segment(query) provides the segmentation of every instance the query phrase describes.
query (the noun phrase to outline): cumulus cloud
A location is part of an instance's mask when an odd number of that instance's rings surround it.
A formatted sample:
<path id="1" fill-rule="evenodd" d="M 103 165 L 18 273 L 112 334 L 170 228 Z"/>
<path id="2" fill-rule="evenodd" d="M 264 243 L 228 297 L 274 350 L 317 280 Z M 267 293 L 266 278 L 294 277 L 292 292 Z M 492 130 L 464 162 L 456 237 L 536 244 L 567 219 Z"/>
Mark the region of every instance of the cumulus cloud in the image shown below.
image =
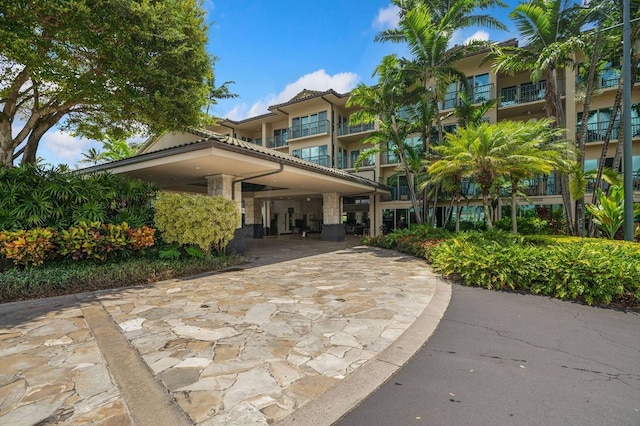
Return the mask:
<path id="1" fill-rule="evenodd" d="M 479 41 L 488 41 L 490 36 L 488 32 L 482 30 L 478 30 L 470 36 L 465 39 L 463 43 L 463 44 L 467 44 L 474 40 Z"/>
<path id="2" fill-rule="evenodd" d="M 386 8 L 379 9 L 378 13 L 373 22 L 372 26 L 377 29 L 383 29 L 381 30 L 398 27 L 399 22 L 399 16 L 400 8 L 394 5 L 391 5 Z"/>
<path id="3" fill-rule="evenodd" d="M 354 73 L 348 72 L 337 73 L 333 75 L 328 75 L 324 69 L 320 69 L 311 73 L 303 75 L 299 79 L 292 83 L 287 84 L 283 90 L 277 94 L 272 94 L 264 98 L 257 101 L 250 106 L 243 104 L 237 105 L 225 115 L 226 117 L 233 120 L 240 120 L 245 118 L 267 113 L 269 106 L 286 102 L 305 89 L 323 91 L 332 89 L 339 93 L 343 93 L 348 92 L 355 87 L 359 79 L 358 75 Z"/>
<path id="4" fill-rule="evenodd" d="M 69 134 L 56 129 L 55 131 L 46 133 L 43 137 L 40 144 L 41 150 L 38 154 L 43 156 L 48 163 L 55 164 L 65 163 L 71 165 L 76 164 L 82 157 L 82 153 L 86 151 L 97 143 L 87 139 L 77 138 Z"/>

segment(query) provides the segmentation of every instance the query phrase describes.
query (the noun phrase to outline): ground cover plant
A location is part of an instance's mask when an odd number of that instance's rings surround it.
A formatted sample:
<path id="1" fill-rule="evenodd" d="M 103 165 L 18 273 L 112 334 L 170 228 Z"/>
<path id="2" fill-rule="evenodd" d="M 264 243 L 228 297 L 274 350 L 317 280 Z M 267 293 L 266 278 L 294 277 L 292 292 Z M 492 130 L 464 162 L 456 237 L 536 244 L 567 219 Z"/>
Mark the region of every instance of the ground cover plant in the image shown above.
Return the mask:
<path id="1" fill-rule="evenodd" d="M 365 244 L 397 250 L 427 259 L 436 272 L 470 286 L 479 286 L 487 289 L 521 291 L 567 300 L 576 300 L 592 305 L 613 305 L 640 308 L 640 243 L 601 239 L 543 235 L 520 236 L 498 230 L 483 232 L 474 231 L 447 235 L 403 230 L 403 232 L 364 239 Z"/>

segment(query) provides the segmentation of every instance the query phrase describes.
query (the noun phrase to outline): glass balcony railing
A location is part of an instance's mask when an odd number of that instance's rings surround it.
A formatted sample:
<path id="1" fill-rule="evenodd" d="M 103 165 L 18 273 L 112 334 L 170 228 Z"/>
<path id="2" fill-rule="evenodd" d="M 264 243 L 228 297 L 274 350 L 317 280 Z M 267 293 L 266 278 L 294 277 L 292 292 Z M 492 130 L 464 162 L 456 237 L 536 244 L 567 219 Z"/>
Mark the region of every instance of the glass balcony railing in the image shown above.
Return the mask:
<path id="1" fill-rule="evenodd" d="M 528 196 L 541 196 L 560 195 L 560 189 L 559 185 L 556 185 L 556 180 L 554 174 L 547 176 L 539 176 L 532 178 L 527 179 L 522 182 L 523 186 L 523 192 Z"/>
<path id="2" fill-rule="evenodd" d="M 341 169 L 354 169 L 356 165 L 356 158 L 345 158 L 338 162 L 338 167 Z M 375 157 L 372 157 L 364 159 L 360 162 L 359 168 L 375 166 Z"/>
<path id="3" fill-rule="evenodd" d="M 632 172 L 632 178 L 634 191 L 640 191 L 640 171 Z M 595 179 L 587 179 L 586 193 L 593 193 L 595 186 Z M 601 183 L 601 187 L 605 192 L 609 185 L 603 181 Z"/>
<path id="4" fill-rule="evenodd" d="M 283 147 L 288 145 L 288 140 L 286 135 L 282 135 L 280 136 L 268 137 L 266 141 L 267 141 L 267 145 L 265 145 L 269 148 L 276 148 Z"/>
<path id="5" fill-rule="evenodd" d="M 293 139 L 316 135 L 323 134 L 328 134 L 330 127 L 328 120 L 321 120 L 295 126 L 289 128 L 289 139 Z"/>
<path id="6" fill-rule="evenodd" d="M 466 91 L 469 101 L 474 104 L 478 104 L 495 98 L 494 84 L 490 82 L 490 84 L 472 87 Z M 444 99 L 439 106 L 441 110 L 451 109 L 460 105 L 460 96 L 461 90 L 454 91 L 448 92 L 444 95 Z"/>
<path id="7" fill-rule="evenodd" d="M 604 141 L 605 136 L 609 125 L 609 121 L 601 121 L 603 122 L 587 123 L 587 129 L 586 142 L 595 142 Z M 632 137 L 635 138 L 640 137 L 640 117 L 633 117 L 631 120 Z M 611 140 L 617 140 L 619 137 L 620 122 L 615 120 L 611 134 Z M 576 130 L 576 138 L 580 131 L 581 131 L 582 125 L 578 123 Z"/>
<path id="8" fill-rule="evenodd" d="M 315 156 L 304 158 L 300 158 L 302 159 L 322 166 L 329 167 L 330 165 L 329 156 L 327 155 L 318 155 L 320 156 Z"/>
<path id="9" fill-rule="evenodd" d="M 374 123 L 363 123 L 356 125 L 351 126 L 347 123 L 341 123 L 338 127 L 338 136 L 350 135 L 351 134 L 366 132 L 374 130 Z"/>

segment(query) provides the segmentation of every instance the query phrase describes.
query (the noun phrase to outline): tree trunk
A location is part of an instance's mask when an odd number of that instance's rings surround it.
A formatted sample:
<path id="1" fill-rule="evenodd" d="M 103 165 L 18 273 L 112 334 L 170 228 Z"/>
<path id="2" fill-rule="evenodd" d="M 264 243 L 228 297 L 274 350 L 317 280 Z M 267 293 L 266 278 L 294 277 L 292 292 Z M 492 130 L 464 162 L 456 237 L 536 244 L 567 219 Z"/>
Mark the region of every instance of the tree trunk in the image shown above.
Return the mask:
<path id="1" fill-rule="evenodd" d="M 437 205 L 438 199 L 439 185 L 435 185 L 435 190 L 433 204 L 433 211 L 432 224 L 435 228 L 436 227 L 437 223 Z"/>
<path id="2" fill-rule="evenodd" d="M 455 228 L 455 232 L 458 233 L 460 232 L 460 216 L 461 210 L 460 201 L 461 195 L 460 190 L 456 190 L 456 213 Z"/>
<path id="3" fill-rule="evenodd" d="M 487 229 L 489 230 L 493 229 L 493 227 L 489 206 L 489 191 L 484 189 L 484 186 L 482 192 L 482 195 L 483 209 L 485 217 L 485 221 Z"/>
<path id="4" fill-rule="evenodd" d="M 0 121 L 0 166 L 11 167 L 13 166 L 13 156 L 14 148 L 12 136 L 11 131 L 11 124 L 8 122 Z"/>
<path id="5" fill-rule="evenodd" d="M 618 136 L 618 144 L 617 142 L 612 168 L 616 171 L 620 170 L 622 161 L 623 143 L 624 134 L 623 133 L 623 121 L 621 118 L 620 123 L 620 130 Z M 636 72 L 639 62 L 638 58 L 634 56 L 631 64 L 632 70 L 632 81 L 630 82 L 631 86 L 631 90 L 633 93 Z"/>
<path id="6" fill-rule="evenodd" d="M 517 180 L 512 178 L 511 199 L 511 210 L 512 228 L 512 232 L 517 235 L 518 232 L 517 227 L 517 211 L 516 213 L 517 206 L 517 202 L 516 198 L 518 182 Z"/>
<path id="7" fill-rule="evenodd" d="M 577 140 L 578 144 L 577 162 L 579 167 L 584 171 L 584 163 L 587 127 L 588 116 L 592 96 L 594 89 L 596 67 L 600 54 L 600 46 L 602 22 L 600 22 L 597 29 L 595 42 L 590 62 L 589 70 L 587 78 L 587 82 L 585 98 L 583 108 L 583 124 L 580 129 Z M 576 202 L 576 232 L 578 236 L 585 237 L 585 202 L 583 194 Z"/>

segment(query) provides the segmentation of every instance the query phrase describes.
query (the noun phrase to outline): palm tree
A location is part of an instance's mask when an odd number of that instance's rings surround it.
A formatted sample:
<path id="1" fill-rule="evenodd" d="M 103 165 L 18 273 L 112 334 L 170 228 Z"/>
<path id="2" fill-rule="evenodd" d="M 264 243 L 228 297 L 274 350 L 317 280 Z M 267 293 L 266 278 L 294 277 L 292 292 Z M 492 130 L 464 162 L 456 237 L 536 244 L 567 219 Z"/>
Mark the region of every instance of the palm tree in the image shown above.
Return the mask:
<path id="1" fill-rule="evenodd" d="M 82 153 L 83 159 L 79 160 L 79 163 L 93 163 L 91 164 L 96 165 L 98 164 L 103 160 L 103 156 L 101 152 L 95 148 L 90 148 L 86 153 Z"/>
<path id="2" fill-rule="evenodd" d="M 524 41 L 524 47 L 501 46 L 493 45 L 489 58 L 493 60 L 493 68 L 495 72 L 503 72 L 511 75 L 522 72 L 529 72 L 533 83 L 545 79 L 545 109 L 547 117 L 555 119 L 558 127 L 566 128 L 565 115 L 561 100 L 561 94 L 558 88 L 558 69 L 568 69 L 574 66 L 574 53 L 584 50 L 585 43 L 580 28 L 584 20 L 581 9 L 568 0 L 532 0 L 517 6 L 510 15 Z M 572 209 L 567 177 L 563 173 L 560 179 L 567 223 L 571 234 L 576 233 L 572 217 Z"/>
<path id="3" fill-rule="evenodd" d="M 463 176 L 468 175 L 480 186 L 482 193 L 482 200 L 486 226 L 492 230 L 492 223 L 490 207 L 490 191 L 497 178 L 504 169 L 506 145 L 510 136 L 505 130 L 503 125 L 499 123 L 494 124 L 482 123 L 481 125 L 458 129 L 457 133 L 448 133 L 443 148 L 435 148 L 445 161 L 450 161 L 450 167 L 454 170 L 460 170 Z M 442 166 L 432 165 L 429 169 L 437 172 L 439 167 L 445 167 L 445 162 Z"/>
<path id="4" fill-rule="evenodd" d="M 405 69 L 413 79 L 421 84 L 423 88 L 422 96 L 427 96 L 433 106 L 437 125 L 439 143 L 443 142 L 443 130 L 438 104 L 446 92 L 450 83 L 458 80 L 463 86 L 467 84 L 466 76 L 454 66 L 468 51 L 467 47 L 448 48 L 448 44 L 455 31 L 472 25 L 478 25 L 498 29 L 505 29 L 504 25 L 492 16 L 473 14 L 476 10 L 504 4 L 498 0 L 450 0 L 418 1 L 394 0 L 394 4 L 401 8 L 399 27 L 383 31 L 376 36 L 375 41 L 407 43 L 414 60 Z"/>
<path id="5" fill-rule="evenodd" d="M 510 196 L 511 206 L 512 232 L 517 235 L 517 197 L 519 185 L 524 179 L 539 175 L 549 174 L 553 170 L 560 170 L 566 168 L 567 150 L 565 142 L 558 139 L 565 133 L 563 129 L 551 127 L 552 119 L 543 119 L 545 120 L 521 122 L 505 121 L 498 124 L 507 136 L 504 153 L 504 161 L 502 166 L 504 175 L 509 178 L 511 185 L 511 192 Z"/>
<path id="6" fill-rule="evenodd" d="M 360 108 L 350 116 L 350 125 L 377 122 L 378 128 L 361 141 L 364 143 L 376 146 L 379 151 L 394 150 L 399 160 L 400 166 L 405 174 L 409 188 L 410 195 L 418 224 L 423 222 L 422 209 L 416 194 L 415 181 L 415 175 L 410 166 L 405 150 L 405 140 L 412 131 L 412 123 L 406 118 L 405 109 L 407 103 L 408 87 L 401 71 L 401 63 L 396 55 L 388 55 L 383 58 L 373 74 L 379 78 L 377 86 L 368 86 L 360 83 L 352 92 L 346 104 L 347 107 L 356 106 Z"/>

